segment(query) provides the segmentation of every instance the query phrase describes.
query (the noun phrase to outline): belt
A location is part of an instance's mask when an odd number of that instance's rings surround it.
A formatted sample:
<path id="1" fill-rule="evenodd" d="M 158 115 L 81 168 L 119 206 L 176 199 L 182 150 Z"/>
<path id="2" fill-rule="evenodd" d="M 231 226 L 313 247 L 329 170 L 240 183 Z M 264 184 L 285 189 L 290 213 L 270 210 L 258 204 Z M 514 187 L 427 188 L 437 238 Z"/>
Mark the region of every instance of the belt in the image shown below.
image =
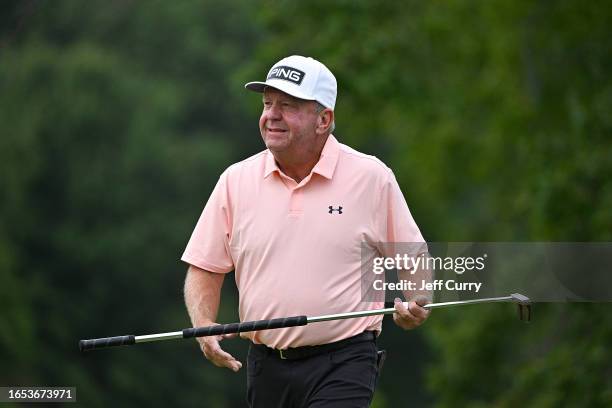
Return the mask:
<path id="1" fill-rule="evenodd" d="M 373 341 L 376 339 L 376 335 L 375 331 L 366 331 L 349 338 L 334 342 L 321 345 L 296 347 L 298 348 L 278 349 L 270 348 L 262 344 L 252 344 L 253 347 L 268 354 L 277 356 L 281 359 L 294 360 L 308 358 L 338 350 L 351 344 L 368 341 Z"/>

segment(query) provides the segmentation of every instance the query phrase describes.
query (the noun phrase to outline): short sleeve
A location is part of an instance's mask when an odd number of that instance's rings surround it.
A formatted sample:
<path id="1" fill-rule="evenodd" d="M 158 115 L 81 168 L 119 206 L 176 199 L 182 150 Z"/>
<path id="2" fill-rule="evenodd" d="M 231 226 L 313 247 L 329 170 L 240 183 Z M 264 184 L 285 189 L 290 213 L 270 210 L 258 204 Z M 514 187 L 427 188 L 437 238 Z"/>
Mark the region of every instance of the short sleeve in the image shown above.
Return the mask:
<path id="1" fill-rule="evenodd" d="M 377 222 L 379 241 L 386 244 L 380 246 L 381 251 L 384 255 L 389 256 L 396 252 L 395 243 L 423 243 L 424 239 L 410 212 L 409 208 L 392 171 L 388 170 L 386 180 L 382 187 L 380 198 L 380 205 L 381 209 L 379 218 Z"/>
<path id="2" fill-rule="evenodd" d="M 227 182 L 227 172 L 224 172 L 217 183 L 197 223 L 181 259 L 183 261 L 199 268 L 218 273 L 227 273 L 235 268 L 229 250 L 229 243 L 231 231 L 232 219 Z"/>

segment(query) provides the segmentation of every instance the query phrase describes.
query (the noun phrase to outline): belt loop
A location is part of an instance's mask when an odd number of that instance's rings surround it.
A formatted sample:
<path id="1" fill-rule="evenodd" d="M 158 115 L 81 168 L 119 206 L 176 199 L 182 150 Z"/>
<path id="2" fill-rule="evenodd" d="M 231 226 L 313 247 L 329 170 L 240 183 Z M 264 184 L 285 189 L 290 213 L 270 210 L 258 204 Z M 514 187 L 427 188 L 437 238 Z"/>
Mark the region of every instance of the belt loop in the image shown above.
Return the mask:
<path id="1" fill-rule="evenodd" d="M 288 359 L 287 358 L 284 354 L 283 352 L 284 350 L 282 349 L 277 350 L 279 351 L 280 358 L 284 360 Z"/>

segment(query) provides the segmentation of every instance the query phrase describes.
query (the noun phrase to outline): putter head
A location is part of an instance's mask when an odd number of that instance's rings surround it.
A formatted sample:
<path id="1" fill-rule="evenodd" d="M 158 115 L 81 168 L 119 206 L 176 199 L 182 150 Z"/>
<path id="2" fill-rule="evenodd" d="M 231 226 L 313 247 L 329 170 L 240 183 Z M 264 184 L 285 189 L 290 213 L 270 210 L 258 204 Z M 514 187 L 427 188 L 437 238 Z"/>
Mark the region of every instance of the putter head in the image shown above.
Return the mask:
<path id="1" fill-rule="evenodd" d="M 518 308 L 519 320 L 529 322 L 531 319 L 531 302 L 528 297 L 518 293 L 515 293 L 510 295 L 513 301 L 517 304 Z"/>

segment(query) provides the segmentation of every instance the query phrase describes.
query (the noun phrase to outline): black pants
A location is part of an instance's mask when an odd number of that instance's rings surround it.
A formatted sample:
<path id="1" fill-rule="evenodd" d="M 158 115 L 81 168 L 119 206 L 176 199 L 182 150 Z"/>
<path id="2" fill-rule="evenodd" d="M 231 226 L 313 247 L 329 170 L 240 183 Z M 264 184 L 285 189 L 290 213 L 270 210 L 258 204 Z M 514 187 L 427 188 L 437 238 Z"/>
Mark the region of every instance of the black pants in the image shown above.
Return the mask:
<path id="1" fill-rule="evenodd" d="M 247 359 L 247 401 L 251 408 L 271 408 L 275 407 L 290 408 L 319 408 L 323 407 L 344 408 L 366 408 L 371 403 L 378 373 L 377 362 L 377 347 L 372 339 L 345 346 L 341 349 L 299 360 L 283 360 L 276 354 L 272 354 L 251 345 Z"/>

